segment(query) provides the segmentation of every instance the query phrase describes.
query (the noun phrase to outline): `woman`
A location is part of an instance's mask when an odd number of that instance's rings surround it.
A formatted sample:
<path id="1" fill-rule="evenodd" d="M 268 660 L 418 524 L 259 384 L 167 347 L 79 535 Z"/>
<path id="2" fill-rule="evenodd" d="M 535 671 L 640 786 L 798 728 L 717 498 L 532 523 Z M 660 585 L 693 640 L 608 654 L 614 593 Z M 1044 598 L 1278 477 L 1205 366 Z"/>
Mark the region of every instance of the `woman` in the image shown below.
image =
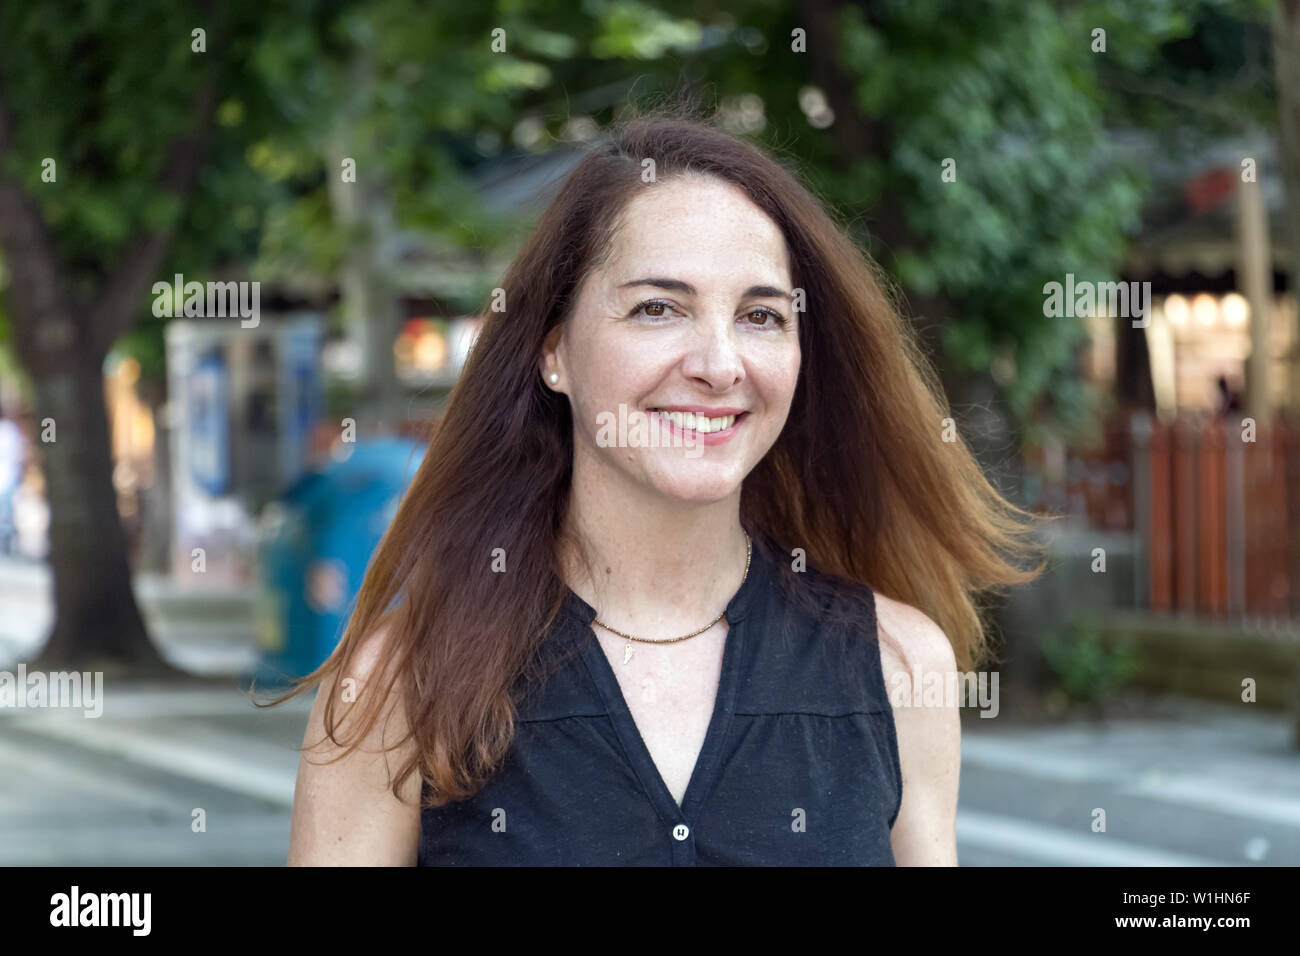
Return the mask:
<path id="1" fill-rule="evenodd" d="M 944 439 L 946 408 L 876 270 L 790 172 L 759 149 L 697 121 L 647 116 L 626 124 L 574 168 L 506 276 L 423 463 L 367 573 L 353 617 L 334 655 L 294 692 L 319 684 L 297 779 L 290 864 L 755 864 L 954 865 L 959 756 L 957 705 L 912 707 L 912 682 L 982 661 L 986 646 L 974 595 L 1033 576 L 1012 563 L 1030 532 L 1028 517 L 997 496 L 962 443 Z"/>

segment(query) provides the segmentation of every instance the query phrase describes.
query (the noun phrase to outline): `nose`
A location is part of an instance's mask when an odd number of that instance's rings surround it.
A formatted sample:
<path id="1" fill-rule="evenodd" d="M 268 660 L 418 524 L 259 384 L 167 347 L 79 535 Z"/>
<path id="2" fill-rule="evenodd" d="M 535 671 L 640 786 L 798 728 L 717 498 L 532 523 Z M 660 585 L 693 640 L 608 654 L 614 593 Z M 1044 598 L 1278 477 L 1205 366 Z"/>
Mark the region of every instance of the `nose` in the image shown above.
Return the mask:
<path id="1" fill-rule="evenodd" d="M 713 391 L 724 392 L 741 382 L 745 376 L 742 358 L 738 351 L 733 321 L 729 315 L 718 319 L 702 320 L 697 322 L 694 340 L 683 361 L 683 373 Z"/>

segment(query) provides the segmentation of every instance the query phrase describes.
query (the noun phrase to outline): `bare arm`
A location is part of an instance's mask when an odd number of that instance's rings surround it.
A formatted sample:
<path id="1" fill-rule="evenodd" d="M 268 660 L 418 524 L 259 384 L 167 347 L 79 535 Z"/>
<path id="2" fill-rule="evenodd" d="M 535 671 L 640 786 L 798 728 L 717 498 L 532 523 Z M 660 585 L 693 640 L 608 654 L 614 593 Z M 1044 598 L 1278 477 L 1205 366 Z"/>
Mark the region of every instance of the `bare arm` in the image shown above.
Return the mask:
<path id="1" fill-rule="evenodd" d="M 943 706 L 911 706 L 910 696 L 906 702 L 894 701 L 894 714 L 904 786 L 902 804 L 890 837 L 896 863 L 901 866 L 957 866 L 955 827 L 960 767 L 960 720 L 956 701 L 943 700 Z M 923 685 L 928 674 L 938 674 L 947 687 L 946 673 L 956 671 L 955 655 L 945 634 L 928 616 L 913 607 L 877 594 L 877 616 L 880 629 L 890 635 L 904 648 L 909 660 L 905 663 L 881 642 L 882 665 L 887 691 L 898 685 L 894 681 L 905 681 L 909 689 L 917 672 Z"/>
<path id="2" fill-rule="evenodd" d="M 325 737 L 324 710 L 329 694 L 338 695 L 335 711 L 337 738 L 351 744 L 351 729 L 367 688 L 382 694 L 378 665 L 383 653 L 383 634 L 377 634 L 365 643 L 355 657 L 353 673 L 339 676 L 355 678 L 355 703 L 343 702 L 341 686 L 329 679 L 319 687 L 306 730 L 295 787 L 288 865 L 414 865 L 418 854 L 420 777 L 416 772 L 404 783 L 400 802 L 390 790 L 390 768 L 397 769 L 412 751 L 412 741 L 387 753 L 381 752 L 406 734 L 405 713 L 396 689 L 377 721 L 355 751 L 333 763 L 323 763 L 346 750 Z"/>

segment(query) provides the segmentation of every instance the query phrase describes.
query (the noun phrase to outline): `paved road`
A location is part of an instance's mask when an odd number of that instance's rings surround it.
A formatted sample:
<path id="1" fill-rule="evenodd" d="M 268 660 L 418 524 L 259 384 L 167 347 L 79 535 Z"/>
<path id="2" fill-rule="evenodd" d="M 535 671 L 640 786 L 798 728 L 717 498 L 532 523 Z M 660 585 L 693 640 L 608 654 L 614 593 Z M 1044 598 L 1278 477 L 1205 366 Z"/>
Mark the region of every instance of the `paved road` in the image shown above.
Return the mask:
<path id="1" fill-rule="evenodd" d="M 103 716 L 89 720 L 76 711 L 0 710 L 0 864 L 142 865 L 282 865 L 287 857 L 289 825 L 298 755 L 312 694 L 306 694 L 273 709 L 258 711 L 234 685 L 228 690 L 117 689 L 107 694 Z M 195 809 L 203 810 L 206 832 L 194 832 Z"/>
<path id="2" fill-rule="evenodd" d="M 1082 726 L 1018 729 L 976 719 L 965 726 L 958 838 L 961 865 L 1300 865 L 1300 758 L 1288 750 L 1286 717 L 1189 702 L 1175 719 L 1114 724 L 1101 733 Z M 117 688 L 107 697 L 103 717 L 88 720 L 77 711 L 0 709 L 0 865 L 283 865 L 287 852 L 289 821 L 298 755 L 311 694 L 268 711 L 256 711 L 233 685 L 231 689 Z M 1106 812 L 1106 833 L 1092 832 L 1096 808 Z M 196 808 L 204 812 L 206 831 L 191 828 Z"/>
<path id="3" fill-rule="evenodd" d="M 1290 749 L 1289 720 L 1283 715 L 1188 701 L 1173 719 L 1118 722 L 1101 731 L 1078 725 L 1052 729 L 1017 730 L 965 728 L 957 834 L 962 865 L 1092 865 L 1096 866 L 1263 865 L 1300 865 L 1300 755 Z M 1105 811 L 1105 833 L 1093 831 L 1094 810 Z"/>

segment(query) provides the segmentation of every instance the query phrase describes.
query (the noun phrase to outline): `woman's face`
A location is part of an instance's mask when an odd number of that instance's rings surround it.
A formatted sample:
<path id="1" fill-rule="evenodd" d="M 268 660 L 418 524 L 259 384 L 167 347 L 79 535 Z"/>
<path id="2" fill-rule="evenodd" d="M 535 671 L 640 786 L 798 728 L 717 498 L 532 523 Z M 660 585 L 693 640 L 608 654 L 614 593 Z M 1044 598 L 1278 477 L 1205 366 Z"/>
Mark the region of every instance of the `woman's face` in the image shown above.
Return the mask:
<path id="1" fill-rule="evenodd" d="M 707 503 L 731 496 L 776 440 L 787 418 L 800 367 L 799 336 L 787 247 L 779 228 L 736 187 L 712 178 L 665 181 L 644 191 L 628 204 L 607 264 L 586 277 L 570 317 L 548 335 L 542 366 L 543 376 L 558 372 L 558 383 L 547 385 L 570 396 L 577 457 L 588 457 L 607 480 L 623 480 L 683 502 Z"/>

